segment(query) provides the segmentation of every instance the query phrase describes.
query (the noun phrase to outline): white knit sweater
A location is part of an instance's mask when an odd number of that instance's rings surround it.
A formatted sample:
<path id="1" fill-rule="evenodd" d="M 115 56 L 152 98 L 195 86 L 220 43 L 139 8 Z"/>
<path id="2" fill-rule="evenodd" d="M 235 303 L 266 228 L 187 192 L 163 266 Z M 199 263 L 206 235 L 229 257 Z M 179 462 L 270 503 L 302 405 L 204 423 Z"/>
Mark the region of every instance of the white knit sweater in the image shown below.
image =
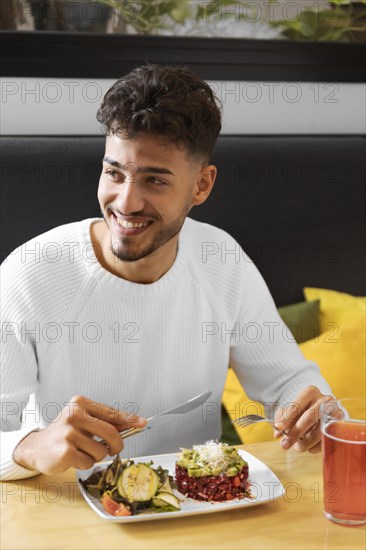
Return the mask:
<path id="1" fill-rule="evenodd" d="M 229 363 L 235 370 L 250 397 L 269 405 L 292 401 L 301 390 L 311 384 L 318 386 L 323 393 L 330 393 L 330 389 L 320 374 L 317 366 L 305 360 L 280 318 L 266 285 L 258 271 L 233 238 L 223 231 L 212 226 L 187 219 L 180 234 L 177 257 L 171 269 L 155 283 L 145 285 L 129 282 L 106 271 L 97 261 L 91 244 L 90 219 L 56 228 L 30 241 L 12 253 L 3 264 L 1 270 L 2 308 L 2 412 L 1 479 L 26 478 L 37 473 L 18 466 L 12 459 L 13 450 L 22 437 L 36 427 L 43 427 L 52 422 L 65 404 L 76 394 L 147 417 L 178 404 L 208 389 L 213 392 L 209 402 L 178 421 L 125 440 L 124 456 L 133 457 L 173 451 L 221 437 L 220 404 Z M 23 410 L 33 392 L 38 409 Z M 22 411 L 26 426 L 20 420 Z"/>

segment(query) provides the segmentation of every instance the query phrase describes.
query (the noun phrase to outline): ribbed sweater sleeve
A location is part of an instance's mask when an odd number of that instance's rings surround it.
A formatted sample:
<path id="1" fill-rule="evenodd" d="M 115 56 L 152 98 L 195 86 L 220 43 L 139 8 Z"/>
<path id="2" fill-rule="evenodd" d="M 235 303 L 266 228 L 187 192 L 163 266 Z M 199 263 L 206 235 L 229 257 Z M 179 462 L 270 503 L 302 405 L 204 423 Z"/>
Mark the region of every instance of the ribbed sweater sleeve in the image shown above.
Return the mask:
<path id="1" fill-rule="evenodd" d="M 13 459 L 13 452 L 18 443 L 29 433 L 44 426 L 40 416 L 34 413 L 32 422 L 22 423 L 22 414 L 29 400 L 30 395 L 35 393 L 38 387 L 40 350 L 43 346 L 44 340 L 51 337 L 53 323 L 62 318 L 79 283 L 74 266 L 80 262 L 78 250 L 75 257 L 59 253 L 65 242 L 76 246 L 74 225 L 70 224 L 61 230 L 63 237 L 61 244 L 54 242 L 51 231 L 33 239 L 15 250 L 1 265 L 1 320 L 2 324 L 1 351 L 1 461 L 0 478 L 4 480 L 26 478 L 34 475 L 38 472 L 26 469 L 15 463 Z"/>
<path id="2" fill-rule="evenodd" d="M 230 341 L 230 365 L 235 371 L 249 397 L 264 404 L 269 415 L 273 416 L 276 408 L 294 401 L 298 394 L 308 386 L 315 385 L 325 394 L 331 394 L 331 389 L 321 374 L 318 366 L 313 362 L 306 360 L 288 328 L 281 319 L 267 285 L 253 262 L 234 239 L 226 232 L 216 228 L 214 234 L 210 225 L 200 224 L 200 238 L 195 240 L 196 275 L 210 303 L 216 304 L 219 322 L 208 326 L 207 341 L 218 338 L 223 342 Z"/>

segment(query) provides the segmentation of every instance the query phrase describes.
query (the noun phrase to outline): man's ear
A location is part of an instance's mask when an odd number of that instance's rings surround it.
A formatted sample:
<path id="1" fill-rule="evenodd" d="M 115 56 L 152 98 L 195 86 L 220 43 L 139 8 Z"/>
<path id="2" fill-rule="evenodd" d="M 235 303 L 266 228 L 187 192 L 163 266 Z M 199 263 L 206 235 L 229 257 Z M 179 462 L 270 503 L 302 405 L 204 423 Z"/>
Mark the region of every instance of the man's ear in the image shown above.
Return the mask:
<path id="1" fill-rule="evenodd" d="M 192 200 L 192 206 L 199 205 L 206 201 L 211 192 L 216 178 L 217 172 L 217 168 L 213 165 L 206 165 L 202 167 L 202 168 L 197 178 L 196 184 L 193 191 Z"/>

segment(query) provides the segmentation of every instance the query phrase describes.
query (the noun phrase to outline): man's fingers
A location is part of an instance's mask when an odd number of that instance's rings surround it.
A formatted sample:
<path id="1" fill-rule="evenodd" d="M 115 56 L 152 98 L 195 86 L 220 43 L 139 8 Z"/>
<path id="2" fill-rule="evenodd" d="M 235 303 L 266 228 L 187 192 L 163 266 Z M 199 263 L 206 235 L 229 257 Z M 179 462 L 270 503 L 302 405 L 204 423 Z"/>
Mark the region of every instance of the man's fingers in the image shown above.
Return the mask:
<path id="1" fill-rule="evenodd" d="M 275 426 L 282 431 L 286 431 L 293 427 L 306 409 L 310 407 L 320 395 L 319 389 L 314 386 L 309 386 L 298 395 L 295 401 L 280 409 L 276 412 L 275 419 Z"/>
<path id="2" fill-rule="evenodd" d="M 298 420 L 289 433 L 289 437 L 292 439 L 304 439 L 307 434 L 313 432 L 314 428 L 318 427 L 320 422 L 320 405 L 332 399 L 332 396 L 321 396 L 309 409 L 308 408 Z M 320 429 L 316 431 L 320 434 Z"/>
<path id="3" fill-rule="evenodd" d="M 319 453 L 321 450 L 321 442 L 318 443 L 314 446 L 308 449 L 308 453 L 309 452 L 313 454 Z"/>
<path id="4" fill-rule="evenodd" d="M 295 449 L 299 451 L 304 451 L 317 448 L 317 446 L 321 440 L 320 421 L 320 405 L 332 399 L 332 396 L 321 396 L 314 404 L 303 413 L 289 431 L 287 436 L 282 439 L 281 444 L 284 449 L 290 449 L 295 443 Z"/>
<path id="5" fill-rule="evenodd" d="M 79 428 L 85 435 L 87 439 L 91 440 L 91 438 L 95 436 L 106 442 L 108 454 L 112 456 L 113 455 L 121 452 L 123 448 L 123 442 L 116 425 L 104 421 L 94 417 L 91 417 L 85 420 Z M 79 438 L 75 444 L 79 449 L 80 447 Z M 84 445 L 82 448 L 86 448 Z"/>
<path id="6" fill-rule="evenodd" d="M 126 411 L 121 411 L 104 405 L 100 405 L 98 412 L 97 418 L 116 425 L 119 430 L 124 429 L 130 427 L 143 427 L 146 423 L 146 419 L 144 418 Z"/>
<path id="7" fill-rule="evenodd" d="M 294 449 L 300 452 L 309 451 L 320 445 L 321 435 L 320 424 L 318 423 L 303 436 L 294 442 Z"/>
<path id="8" fill-rule="evenodd" d="M 142 427 L 146 426 L 146 420 L 139 417 L 90 400 L 82 396 L 74 396 L 64 407 L 56 422 L 52 423 L 46 428 L 38 432 L 31 433 L 19 443 L 14 451 L 14 459 L 21 465 L 29 469 L 34 470 L 47 474 L 52 474 L 64 471 L 71 467 L 77 467 L 81 469 L 89 468 L 107 456 L 118 454 L 123 448 L 123 441 L 119 433 L 120 430 L 133 426 Z M 95 438 L 103 439 L 105 443 L 96 440 Z"/>
<path id="9" fill-rule="evenodd" d="M 283 436 L 281 440 L 281 445 L 283 449 L 289 449 L 295 445 L 295 449 L 299 451 L 309 451 L 313 453 L 318 452 L 320 448 L 321 433 L 320 430 L 320 405 L 334 398 L 329 395 L 326 396 L 320 393 L 319 389 L 314 386 L 309 386 L 298 395 L 296 401 L 277 411 L 275 417 L 275 428 L 281 431 L 285 431 L 287 435 Z M 275 437 L 281 437 L 280 431 L 275 432 Z"/>
<path id="10" fill-rule="evenodd" d="M 116 424 L 117 429 L 120 431 L 130 428 L 141 428 L 145 427 L 147 423 L 147 419 L 143 417 L 137 416 L 130 416 L 132 415 L 128 413 L 124 413 L 126 414 L 121 423 Z"/>
<path id="11" fill-rule="evenodd" d="M 313 420 L 312 425 L 316 424 L 319 419 L 319 404 L 320 404 L 333 399 L 333 396 L 325 396 L 320 393 L 319 389 L 314 386 L 310 386 L 298 395 L 295 401 L 282 408 L 277 410 L 275 416 L 275 427 L 281 431 L 293 431 L 295 428 L 302 429 L 302 424 L 299 425 L 299 421 L 306 413 L 307 417 L 301 422 L 306 424 L 308 430 L 310 429 L 311 415 L 313 415 Z"/>
<path id="12" fill-rule="evenodd" d="M 303 438 L 295 443 L 294 449 L 299 452 L 303 452 L 307 451 L 315 454 L 321 450 L 321 436 L 320 427 L 316 427 L 312 432 L 312 435 L 308 434 Z"/>
<path id="13" fill-rule="evenodd" d="M 130 427 L 132 426 L 141 427 L 145 424 L 145 419 L 126 411 L 121 411 L 110 406 L 98 402 L 92 401 L 83 396 L 75 396 L 70 402 L 77 407 L 79 416 L 85 419 L 96 418 L 112 424 L 125 427 Z"/>
<path id="14" fill-rule="evenodd" d="M 288 433 L 288 437 L 291 442 L 295 442 L 301 438 L 304 439 L 306 434 L 316 426 L 319 421 L 319 412 L 320 404 L 317 402 L 304 412 Z"/>
<path id="15" fill-rule="evenodd" d="M 93 401 L 83 396 L 77 395 L 72 398 L 68 407 L 63 410 L 63 418 L 65 425 L 71 427 L 71 433 L 75 434 L 79 433 L 84 435 L 90 442 L 95 436 L 106 442 L 106 447 L 109 455 L 113 455 L 119 453 L 123 448 L 123 442 L 118 432 L 131 427 L 143 428 L 146 424 L 146 419 L 140 417 L 125 411 L 120 411 L 107 405 Z M 101 460 L 101 449 L 96 450 L 96 461 Z M 82 447 L 87 452 L 87 445 Z M 90 456 L 94 456 L 92 452 Z M 77 449 L 79 444 L 76 444 Z"/>
<path id="16" fill-rule="evenodd" d="M 304 409 L 300 404 L 296 402 L 297 403 L 292 403 L 281 409 L 277 411 L 275 418 L 274 426 L 277 430 L 281 432 L 290 430 L 295 424 Z"/>
<path id="17" fill-rule="evenodd" d="M 95 461 L 93 457 L 92 457 L 86 453 L 81 451 L 75 450 L 71 466 L 75 468 L 83 470 L 88 469 L 93 467 L 96 461 Z"/>
<path id="18" fill-rule="evenodd" d="M 74 396 L 71 401 L 71 408 L 65 409 L 65 419 L 67 423 L 78 427 L 78 429 L 88 434 L 99 437 L 108 443 L 109 450 L 109 454 L 116 454 L 122 450 L 123 444 L 118 432 L 131 427 L 141 428 L 146 425 L 146 419 L 125 411 L 121 411 L 107 405 L 98 402 L 92 401 L 83 396 Z"/>
<path id="19" fill-rule="evenodd" d="M 87 435 L 80 433 L 76 437 L 75 445 L 78 450 L 90 456 L 95 462 L 99 462 L 103 460 L 107 456 L 110 454 L 110 447 L 103 444 L 99 442 Z M 115 454 L 121 451 L 117 451 Z"/>

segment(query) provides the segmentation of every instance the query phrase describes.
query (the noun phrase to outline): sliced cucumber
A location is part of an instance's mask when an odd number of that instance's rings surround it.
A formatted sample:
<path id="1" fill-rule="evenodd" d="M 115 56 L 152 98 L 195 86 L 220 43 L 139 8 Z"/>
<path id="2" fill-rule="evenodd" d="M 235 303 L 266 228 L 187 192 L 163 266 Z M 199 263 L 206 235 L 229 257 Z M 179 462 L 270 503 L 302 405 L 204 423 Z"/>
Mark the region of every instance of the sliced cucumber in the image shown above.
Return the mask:
<path id="1" fill-rule="evenodd" d="M 171 487 L 169 479 L 169 475 L 168 474 L 164 482 L 159 489 L 159 493 L 162 492 L 170 493 L 173 494 L 173 491 Z"/>
<path id="2" fill-rule="evenodd" d="M 166 506 L 167 504 L 177 509 L 180 509 L 179 499 L 173 494 L 172 493 L 164 492 L 159 492 L 153 500 L 153 504 L 160 507 Z M 161 504 L 162 501 L 165 504 Z"/>
<path id="3" fill-rule="evenodd" d="M 143 502 L 151 500 L 157 491 L 159 483 L 159 477 L 153 469 L 144 464 L 133 464 L 125 469 L 120 476 L 117 482 L 117 488 L 120 495 L 132 502 Z"/>
<path id="4" fill-rule="evenodd" d="M 152 500 L 152 504 L 157 507 L 162 508 L 167 506 L 167 502 L 164 501 L 157 497 L 154 497 Z"/>
<path id="5" fill-rule="evenodd" d="M 165 477 L 160 476 L 159 481 L 159 491 L 160 489 L 160 488 L 164 486 L 167 480 L 169 480 L 169 474 L 167 473 L 163 476 Z"/>

